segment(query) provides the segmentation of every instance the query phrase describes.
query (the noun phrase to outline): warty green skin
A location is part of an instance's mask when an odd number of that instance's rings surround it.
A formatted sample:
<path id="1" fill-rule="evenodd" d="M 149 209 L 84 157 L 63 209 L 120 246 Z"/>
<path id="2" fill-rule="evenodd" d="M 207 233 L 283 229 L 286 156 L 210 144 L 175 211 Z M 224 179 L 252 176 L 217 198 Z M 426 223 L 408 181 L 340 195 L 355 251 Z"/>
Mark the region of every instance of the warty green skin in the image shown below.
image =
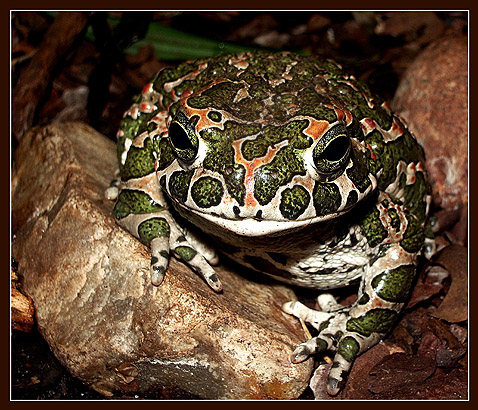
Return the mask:
<path id="1" fill-rule="evenodd" d="M 166 271 L 171 251 L 198 272 L 214 290 L 221 291 L 221 284 L 211 265 L 217 263 L 216 252 L 202 241 L 201 235 L 213 239 L 216 246 L 237 262 L 287 283 L 319 289 L 336 288 L 360 280 L 357 302 L 347 307 L 340 305 L 326 292 L 317 299 L 322 311 L 313 310 L 296 301 L 286 303 L 282 310 L 305 320 L 319 331 L 318 335 L 298 346 L 292 355 L 294 363 L 304 360 L 311 355 L 327 350 L 336 351 L 328 383 L 329 394 L 336 394 L 343 385 L 355 357 L 377 343 L 393 326 L 410 292 L 419 255 L 425 243 L 432 246 L 432 240 L 425 235 L 430 196 L 426 176 L 423 150 L 400 119 L 391 113 L 386 103 L 370 92 L 366 85 L 347 75 L 333 62 L 287 53 L 272 54 L 257 52 L 194 60 L 160 71 L 137 98 L 125 115 L 118 133 L 118 154 L 121 184 L 114 211 L 119 223 L 142 241 L 151 245 L 152 284 L 159 285 Z"/>

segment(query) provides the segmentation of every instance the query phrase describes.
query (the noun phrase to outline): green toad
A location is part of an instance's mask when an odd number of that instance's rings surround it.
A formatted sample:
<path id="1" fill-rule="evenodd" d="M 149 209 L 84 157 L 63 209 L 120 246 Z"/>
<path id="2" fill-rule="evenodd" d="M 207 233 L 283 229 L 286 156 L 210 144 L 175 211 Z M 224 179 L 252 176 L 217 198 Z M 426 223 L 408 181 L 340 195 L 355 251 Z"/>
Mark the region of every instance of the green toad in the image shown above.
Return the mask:
<path id="1" fill-rule="evenodd" d="M 238 263 L 290 284 L 323 290 L 345 286 L 355 281 L 360 281 L 357 301 L 349 307 L 341 306 L 328 292 L 318 296 L 319 312 L 296 301 L 287 302 L 283 307 L 284 311 L 303 319 L 319 331 L 318 335 L 299 345 L 292 354 L 292 361 L 299 362 L 314 354 L 325 351 L 336 352 L 328 381 L 329 394 L 337 394 L 355 358 L 375 344 L 391 329 L 410 292 L 419 255 L 426 245 L 431 250 L 434 242 L 425 233 L 430 199 L 423 151 L 399 117 L 393 115 L 385 102 L 370 92 L 366 85 L 347 75 L 334 62 L 285 52 L 276 54 L 256 52 L 199 59 L 161 70 L 145 88 L 124 116 L 118 135 L 118 153 L 121 181 L 114 212 L 119 224 L 151 247 L 151 282 L 158 286 L 165 276 L 171 251 L 201 275 L 213 290 L 221 291 L 221 283 L 212 266 L 218 262 L 217 254 L 202 239 L 207 238 Z"/>

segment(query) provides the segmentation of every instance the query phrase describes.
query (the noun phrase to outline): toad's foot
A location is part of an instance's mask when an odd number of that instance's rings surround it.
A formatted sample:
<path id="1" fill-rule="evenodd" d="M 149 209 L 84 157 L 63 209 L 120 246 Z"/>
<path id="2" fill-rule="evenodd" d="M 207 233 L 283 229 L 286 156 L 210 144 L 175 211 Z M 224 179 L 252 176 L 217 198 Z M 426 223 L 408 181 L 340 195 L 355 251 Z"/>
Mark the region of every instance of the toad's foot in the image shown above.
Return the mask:
<path id="1" fill-rule="evenodd" d="M 178 257 L 184 261 L 201 276 L 212 289 L 217 292 L 222 291 L 222 285 L 215 271 L 211 265 L 218 263 L 218 258 L 213 248 L 202 242 L 195 236 L 183 228 L 181 228 L 169 217 L 170 236 L 155 237 L 151 242 L 151 275 L 152 283 L 157 286 L 163 281 L 169 262 L 170 250 Z"/>
<path id="2" fill-rule="evenodd" d="M 332 367 L 329 373 L 327 388 L 329 395 L 336 395 L 344 385 L 346 377 L 356 357 L 377 343 L 381 337 L 379 333 L 371 332 L 367 335 L 353 330 L 357 328 L 357 323 L 354 323 L 362 318 L 355 319 L 351 318 L 350 312 L 353 307 L 345 307 L 336 303 L 331 295 L 325 294 L 318 298 L 319 305 L 323 311 L 314 310 L 297 301 L 286 302 L 282 308 L 285 312 L 293 315 L 309 323 L 319 331 L 319 335 L 297 346 L 291 356 L 291 362 L 296 363 L 304 361 L 311 355 L 328 351 L 335 352 Z M 367 320 L 374 320 L 370 316 Z"/>

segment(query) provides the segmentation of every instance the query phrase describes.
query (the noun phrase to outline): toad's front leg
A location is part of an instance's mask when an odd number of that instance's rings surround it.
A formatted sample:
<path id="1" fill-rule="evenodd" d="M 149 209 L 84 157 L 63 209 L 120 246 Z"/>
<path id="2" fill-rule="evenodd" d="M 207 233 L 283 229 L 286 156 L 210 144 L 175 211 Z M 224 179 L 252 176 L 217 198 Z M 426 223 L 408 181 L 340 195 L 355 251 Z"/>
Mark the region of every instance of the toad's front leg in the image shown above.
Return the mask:
<path id="1" fill-rule="evenodd" d="M 153 202 L 148 194 L 139 190 L 123 189 L 120 193 L 115 208 L 115 215 L 118 220 L 119 224 L 143 242 L 151 246 L 151 282 L 157 286 L 162 282 L 168 266 L 171 251 L 202 276 L 210 287 L 217 292 L 222 291 L 222 286 L 211 264 L 218 262 L 215 252 L 208 248 L 183 228 L 178 225 L 170 213 L 165 202 Z"/>
<path id="2" fill-rule="evenodd" d="M 405 251 L 399 243 L 389 244 L 385 254 L 366 267 L 360 287 L 357 301 L 351 307 L 345 307 L 335 302 L 332 296 L 327 294 L 319 296 L 318 303 L 322 311 L 317 311 L 309 308 L 297 301 L 287 302 L 283 307 L 284 311 L 306 321 L 320 332 L 317 336 L 297 346 L 290 359 L 295 363 L 306 360 L 310 355 L 326 351 L 335 351 L 332 367 L 330 371 L 327 386 L 329 394 L 336 395 L 344 385 L 346 377 L 356 357 L 378 343 L 392 327 L 408 297 L 416 269 L 415 265 L 416 255 Z"/>
<path id="3" fill-rule="evenodd" d="M 217 263 L 217 258 L 215 251 L 179 225 L 170 212 L 168 204 L 159 185 L 155 167 L 154 159 L 157 155 L 154 150 L 150 137 L 145 138 L 141 136 L 135 139 L 127 154 L 125 163 L 121 171 L 121 182 L 119 192 L 116 196 L 116 202 L 113 213 L 119 224 L 144 243 L 151 246 L 151 281 L 154 285 L 158 285 L 162 282 L 169 263 L 170 251 L 183 260 L 192 268 L 201 275 L 212 289 L 218 292 L 222 290 L 222 285 L 211 265 Z"/>

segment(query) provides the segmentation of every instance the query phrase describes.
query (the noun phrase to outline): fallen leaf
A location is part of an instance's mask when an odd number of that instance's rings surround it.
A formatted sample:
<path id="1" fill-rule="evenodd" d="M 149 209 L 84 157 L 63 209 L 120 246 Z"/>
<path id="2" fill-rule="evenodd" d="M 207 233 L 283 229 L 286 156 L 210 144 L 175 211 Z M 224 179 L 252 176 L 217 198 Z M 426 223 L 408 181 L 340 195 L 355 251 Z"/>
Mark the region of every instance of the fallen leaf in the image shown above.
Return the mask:
<path id="1" fill-rule="evenodd" d="M 412 294 L 409 301 L 407 305 L 407 309 L 408 309 L 414 306 L 418 303 L 429 299 L 439 293 L 443 288 L 442 281 L 450 274 L 442 267 L 437 265 L 435 266 L 431 266 L 424 275 L 425 278 L 420 277 L 413 289 Z"/>
<path id="2" fill-rule="evenodd" d="M 458 245 L 451 245 L 441 251 L 435 261 L 449 271 L 451 278 L 451 284 L 447 294 L 443 301 L 439 306 L 431 315 L 437 318 L 445 320 L 451 323 L 456 323 L 464 321 L 468 319 L 468 248 Z"/>
<path id="3" fill-rule="evenodd" d="M 425 357 L 414 356 L 404 353 L 396 353 L 386 357 L 369 372 L 372 377 L 368 383 L 368 389 L 374 393 L 380 393 L 399 389 L 399 388 L 416 384 L 422 382 L 432 375 L 436 368 L 435 360 Z"/>

